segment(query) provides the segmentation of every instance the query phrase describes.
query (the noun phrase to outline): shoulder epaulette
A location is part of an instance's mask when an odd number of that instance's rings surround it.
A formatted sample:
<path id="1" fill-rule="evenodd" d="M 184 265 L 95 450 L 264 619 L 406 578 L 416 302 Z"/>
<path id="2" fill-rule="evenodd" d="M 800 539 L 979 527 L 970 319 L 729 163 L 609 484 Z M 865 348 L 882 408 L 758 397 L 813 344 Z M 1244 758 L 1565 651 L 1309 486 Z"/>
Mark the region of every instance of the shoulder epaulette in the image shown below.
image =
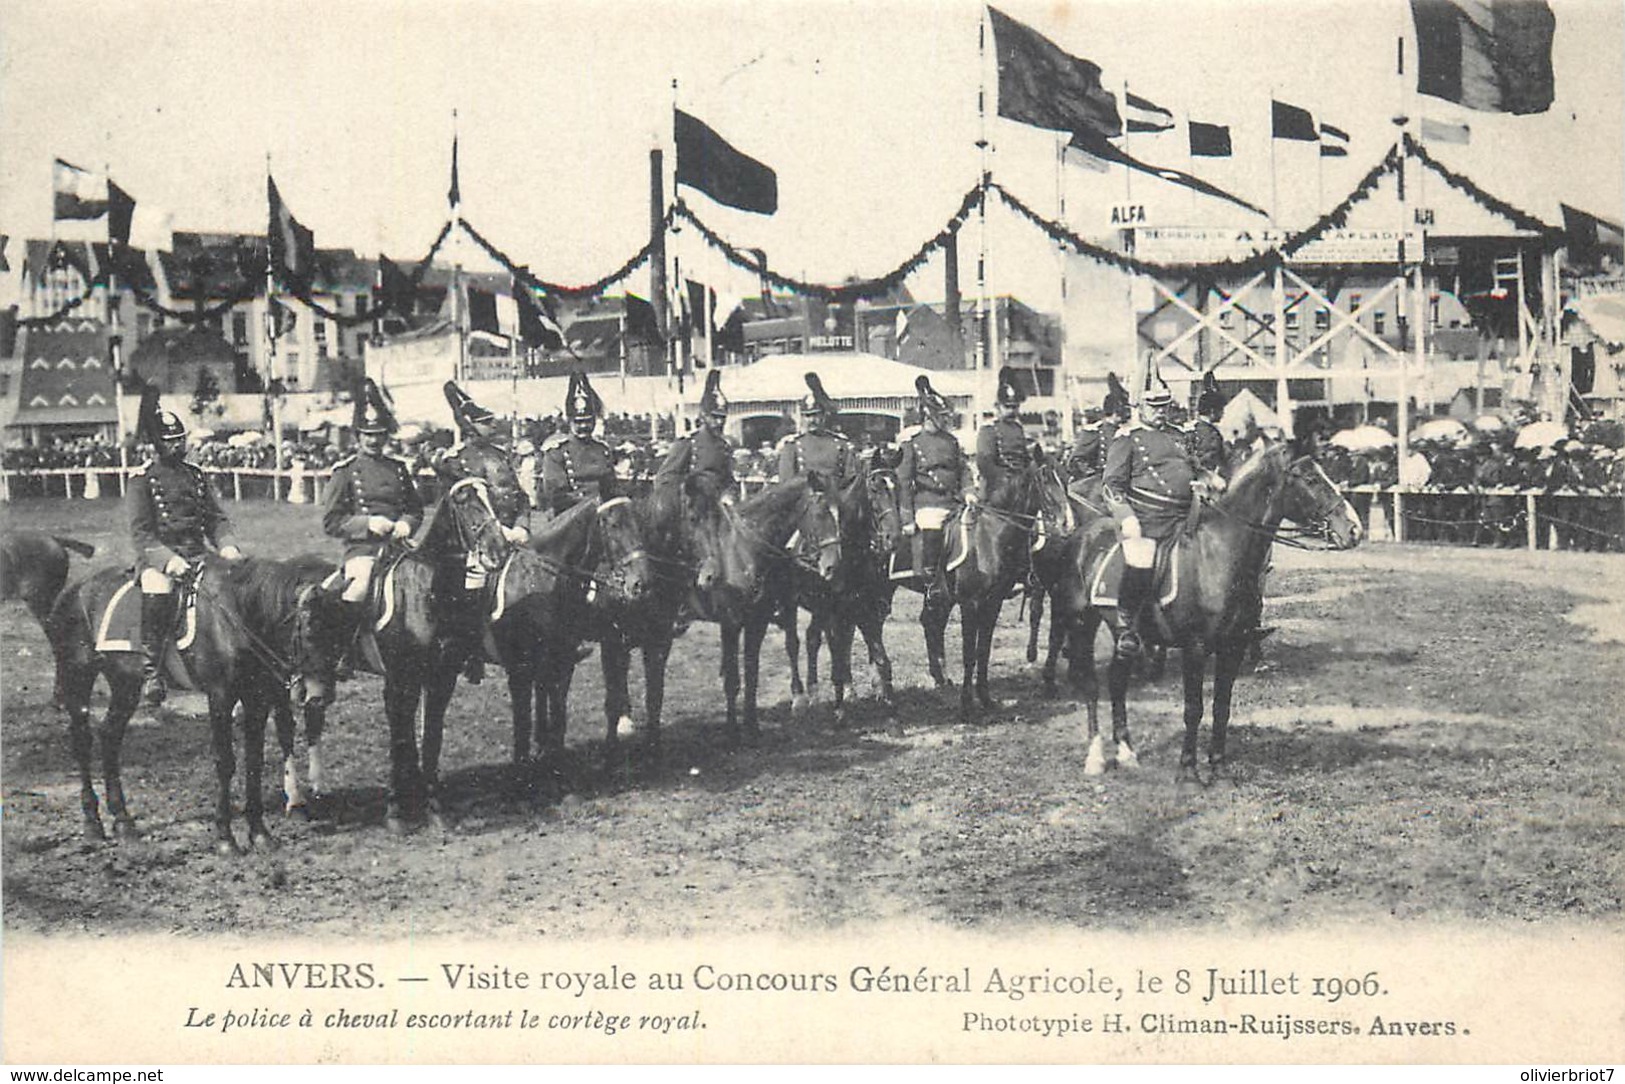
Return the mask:
<path id="1" fill-rule="evenodd" d="M 775 449 L 781 449 L 797 442 L 802 434 L 796 433 L 792 433 L 782 437 Z"/>
<path id="2" fill-rule="evenodd" d="M 355 453 L 341 459 L 333 464 L 333 469 L 336 470 L 340 468 L 345 467 L 355 462 L 358 457 Z"/>
<path id="3" fill-rule="evenodd" d="M 150 459 L 131 470 L 130 477 L 144 476 L 152 464 Z"/>
<path id="4" fill-rule="evenodd" d="M 567 441 L 568 435 L 562 432 L 556 432 L 545 439 L 540 449 L 545 452 L 561 446 Z"/>

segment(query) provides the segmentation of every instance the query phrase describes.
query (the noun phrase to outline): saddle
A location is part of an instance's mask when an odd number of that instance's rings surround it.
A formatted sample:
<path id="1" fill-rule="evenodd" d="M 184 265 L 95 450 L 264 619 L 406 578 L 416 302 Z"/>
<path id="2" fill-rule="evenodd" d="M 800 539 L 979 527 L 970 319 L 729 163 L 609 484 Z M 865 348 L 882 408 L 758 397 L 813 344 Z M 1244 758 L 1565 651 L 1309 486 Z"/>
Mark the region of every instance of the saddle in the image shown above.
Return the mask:
<path id="1" fill-rule="evenodd" d="M 1158 540 L 1153 565 L 1153 602 L 1150 608 L 1159 626 L 1167 630 L 1162 610 L 1178 598 L 1180 588 L 1178 555 L 1184 543 L 1181 537 Z M 1088 581 L 1091 605 L 1103 608 L 1118 606 L 1118 591 L 1125 565 L 1121 542 L 1115 542 L 1102 555 L 1091 563 Z"/>
<path id="2" fill-rule="evenodd" d="M 95 650 L 105 653 L 140 653 L 143 649 L 142 609 L 139 572 L 132 568 L 125 571 L 127 576 L 108 598 L 94 618 L 96 633 Z M 192 644 L 197 632 L 196 592 L 195 579 L 186 577 L 177 583 L 177 604 L 162 664 L 170 685 L 191 690 L 196 687 L 178 653 Z"/>

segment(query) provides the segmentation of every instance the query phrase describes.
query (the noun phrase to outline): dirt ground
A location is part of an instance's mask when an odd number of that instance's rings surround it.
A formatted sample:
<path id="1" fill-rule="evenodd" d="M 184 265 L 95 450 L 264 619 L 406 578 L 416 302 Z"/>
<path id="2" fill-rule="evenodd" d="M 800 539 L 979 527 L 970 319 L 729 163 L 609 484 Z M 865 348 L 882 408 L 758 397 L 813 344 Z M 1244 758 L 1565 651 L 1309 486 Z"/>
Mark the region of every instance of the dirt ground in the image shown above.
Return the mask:
<path id="1" fill-rule="evenodd" d="M 928 689 L 913 594 L 900 594 L 887 638 L 896 663 L 904 737 L 889 737 L 871 701 L 860 702 L 846 730 L 834 730 L 827 699 L 792 716 L 783 654 L 771 636 L 763 673 L 764 736 L 756 746 L 731 749 L 723 738 L 715 630 L 696 624 L 673 653 L 663 764 L 645 778 L 604 763 L 597 660 L 578 670 L 570 726 L 569 794 L 545 801 L 510 797 L 505 787 L 509 734 L 506 688 L 499 672 L 453 699 L 443 766 L 456 830 L 392 838 L 381 825 L 387 753 L 377 677 L 345 685 L 324 745 L 334 790 L 329 819 L 274 822 L 282 846 L 231 861 L 211 850 L 212 769 L 202 699 L 188 694 L 136 717 L 125 746 L 125 782 L 143 838 L 94 846 L 79 837 L 79 795 L 62 716 L 52 707 L 50 650 L 20 603 L 5 603 L 0 655 L 3 680 L 4 926 L 9 933 L 212 933 L 243 929 L 315 937 L 421 935 L 679 937 L 704 931 L 793 933 L 903 918 L 983 931 L 1042 928 L 1270 930 L 1385 919 L 1530 924 L 1561 920 L 1621 925 L 1624 889 L 1625 563 L 1618 556 L 1371 545 L 1349 554 L 1280 552 L 1267 589 L 1265 666 L 1238 682 L 1231 742 L 1235 781 L 1208 788 L 1175 788 L 1181 708 L 1177 672 L 1131 689 L 1130 712 L 1142 768 L 1085 779 L 1082 710 L 1072 700 L 1042 698 L 1014 601 L 1007 605 L 993 664 L 995 694 L 1010 705 L 968 727 L 957 723 L 957 695 Z M 100 547 L 93 566 L 129 558 L 117 502 L 21 501 L 6 508 L 5 522 L 71 534 Z M 329 549 L 311 507 L 234 504 L 239 533 L 260 554 Z M 858 664 L 859 696 L 868 697 L 868 667 Z M 280 803 L 279 776 L 271 774 L 267 799 Z"/>

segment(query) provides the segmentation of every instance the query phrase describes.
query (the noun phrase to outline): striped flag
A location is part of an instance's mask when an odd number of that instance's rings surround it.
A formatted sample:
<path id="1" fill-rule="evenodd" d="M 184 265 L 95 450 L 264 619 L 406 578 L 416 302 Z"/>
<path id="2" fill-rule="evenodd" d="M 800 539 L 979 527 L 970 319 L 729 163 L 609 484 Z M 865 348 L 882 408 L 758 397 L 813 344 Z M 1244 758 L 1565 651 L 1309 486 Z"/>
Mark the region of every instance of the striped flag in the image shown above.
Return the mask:
<path id="1" fill-rule="evenodd" d="M 79 167 L 58 158 L 53 163 L 53 218 L 58 221 L 86 221 L 98 219 L 107 214 L 109 209 L 108 181 L 105 176 Z"/>
<path id="2" fill-rule="evenodd" d="M 1319 127 L 1320 139 L 1320 157 L 1347 157 L 1350 138 L 1348 133 L 1332 125 L 1321 123 Z"/>
<path id="3" fill-rule="evenodd" d="M 1556 20 L 1546 0 L 1410 0 L 1418 44 L 1417 91 L 1424 95 L 1440 98 L 1480 111 L 1528 114 L 1546 112 L 1555 97 L 1552 51 Z"/>
<path id="4" fill-rule="evenodd" d="M 1173 114 L 1168 110 L 1144 98 L 1125 90 L 1125 102 L 1123 113 L 1127 133 L 1156 133 L 1170 130 L 1175 126 Z"/>
<path id="5" fill-rule="evenodd" d="M 1420 127 L 1420 134 L 1424 142 L 1430 142 L 1465 145 L 1470 143 L 1471 131 L 1468 124 L 1453 124 L 1422 117 Z"/>

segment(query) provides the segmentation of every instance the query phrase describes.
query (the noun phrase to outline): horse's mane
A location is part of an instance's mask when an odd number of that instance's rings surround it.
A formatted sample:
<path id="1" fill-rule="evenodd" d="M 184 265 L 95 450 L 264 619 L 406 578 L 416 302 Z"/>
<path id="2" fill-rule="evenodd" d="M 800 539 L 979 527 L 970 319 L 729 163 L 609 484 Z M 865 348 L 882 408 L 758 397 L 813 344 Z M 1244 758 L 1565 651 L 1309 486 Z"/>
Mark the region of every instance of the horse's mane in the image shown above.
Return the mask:
<path id="1" fill-rule="evenodd" d="M 1008 473 L 1001 480 L 997 487 L 988 494 L 987 503 L 992 507 L 1007 510 L 1014 510 L 1039 489 L 1039 465 L 1031 464 L 1022 470 Z M 1040 491 L 1038 497 L 1041 503 L 1042 495 Z"/>
<path id="2" fill-rule="evenodd" d="M 219 562 L 225 582 L 230 586 L 233 600 L 246 617 L 257 622 L 268 623 L 278 621 L 293 609 L 299 592 L 307 586 L 320 583 L 333 573 L 336 567 L 331 561 L 314 554 L 303 554 L 284 560 L 250 558 L 235 562 Z"/>
<path id="3" fill-rule="evenodd" d="M 1263 444 L 1249 453 L 1232 469 L 1228 481 L 1227 493 L 1235 492 L 1238 487 L 1245 488 L 1250 479 L 1271 456 L 1279 458 L 1291 453 L 1290 444 L 1270 442 Z"/>
<path id="4" fill-rule="evenodd" d="M 784 515 L 804 501 L 812 491 L 809 481 L 804 478 L 796 478 L 777 483 L 748 498 L 737 505 L 737 511 L 741 515 L 754 520 L 772 520 Z"/>

